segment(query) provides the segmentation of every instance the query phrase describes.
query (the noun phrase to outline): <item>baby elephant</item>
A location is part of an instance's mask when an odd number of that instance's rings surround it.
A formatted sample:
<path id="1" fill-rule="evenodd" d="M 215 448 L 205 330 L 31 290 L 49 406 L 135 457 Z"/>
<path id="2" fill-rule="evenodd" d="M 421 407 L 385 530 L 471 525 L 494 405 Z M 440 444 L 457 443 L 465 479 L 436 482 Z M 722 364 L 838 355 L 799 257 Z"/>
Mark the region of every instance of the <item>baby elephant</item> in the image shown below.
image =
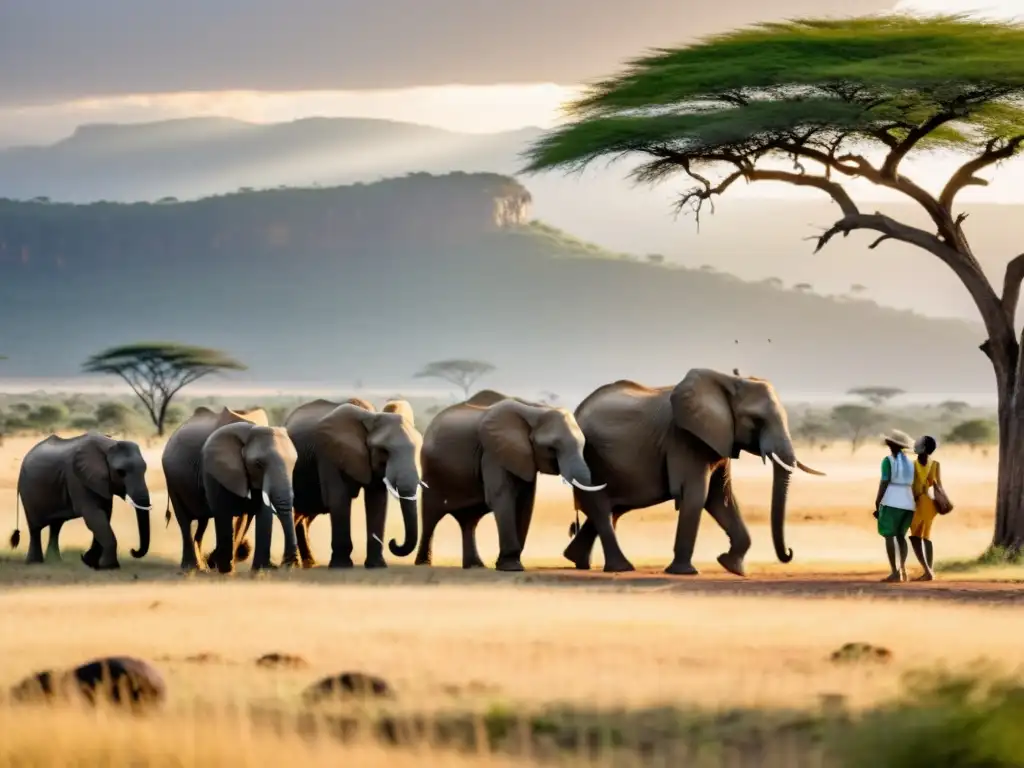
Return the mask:
<path id="1" fill-rule="evenodd" d="M 22 461 L 17 488 L 18 495 L 23 503 L 30 537 L 27 563 L 40 563 L 44 561 L 41 539 L 43 529 L 49 526 L 48 558 L 60 560 L 58 539 L 60 530 L 66 521 L 82 516 L 93 535 L 93 544 L 81 558 L 86 565 L 99 570 L 119 568 L 116 550 L 116 539 L 110 524 L 113 496 L 121 497 L 136 510 L 140 542 L 139 549 L 131 551 L 133 557 L 142 558 L 147 554 L 150 543 L 150 498 L 145 476 L 147 465 L 136 442 L 116 440 L 95 431 L 71 438 L 49 436 L 31 448 Z M 20 543 L 20 530 L 17 526 L 11 537 L 12 549 Z"/>
<path id="2" fill-rule="evenodd" d="M 29 676 L 11 689 L 10 696 L 13 701 L 21 704 L 52 702 L 76 703 L 94 707 L 97 703 L 125 707 L 137 711 L 162 704 L 166 698 L 166 686 L 159 672 L 146 662 L 133 657 L 110 657 L 91 661 L 70 670 L 47 670 Z"/>

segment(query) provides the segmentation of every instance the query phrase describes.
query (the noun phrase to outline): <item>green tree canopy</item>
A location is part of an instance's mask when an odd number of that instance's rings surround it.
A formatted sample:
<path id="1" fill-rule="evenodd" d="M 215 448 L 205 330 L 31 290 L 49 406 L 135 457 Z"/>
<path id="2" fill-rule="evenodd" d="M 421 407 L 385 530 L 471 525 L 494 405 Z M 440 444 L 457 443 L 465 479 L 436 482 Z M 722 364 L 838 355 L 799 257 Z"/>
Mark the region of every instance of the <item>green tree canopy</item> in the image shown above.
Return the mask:
<path id="1" fill-rule="evenodd" d="M 880 407 L 893 398 L 900 395 L 905 394 L 905 391 L 897 387 L 883 386 L 862 386 L 849 389 L 846 394 L 861 397 L 875 407 Z"/>
<path id="2" fill-rule="evenodd" d="M 947 441 L 953 444 L 968 445 L 973 450 L 979 446 L 994 444 L 998 438 L 997 426 L 992 421 L 984 419 L 971 419 L 957 424 L 946 437 Z"/>
<path id="3" fill-rule="evenodd" d="M 1015 319 L 1024 271 L 1024 253 L 1008 262 L 1001 291 L 990 283 L 971 247 L 963 225 L 968 215 L 956 211 L 958 195 L 968 187 L 988 184 L 980 174 L 1015 155 L 1024 143 L 1024 23 L 977 20 L 964 15 L 929 16 L 893 15 L 833 20 L 802 19 L 781 23 L 766 23 L 714 36 L 687 47 L 655 50 L 628 63 L 622 72 L 593 85 L 569 110 L 571 121 L 539 139 L 527 153 L 527 173 L 552 169 L 581 170 L 599 158 L 639 157 L 631 176 L 642 182 L 658 182 L 680 173 L 693 183 L 677 203 L 696 212 L 738 182 L 774 181 L 819 190 L 839 206 L 839 216 L 816 239 L 815 253 L 837 236 L 861 230 L 876 233 L 871 249 L 890 239 L 911 244 L 933 255 L 956 274 L 978 307 L 988 338 L 981 346 L 993 365 L 997 386 L 1000 445 L 994 546 L 1012 554 L 1024 548 L 1024 371 Z M 857 179 L 898 193 L 919 205 L 930 222 L 927 228 L 904 223 L 882 213 L 865 211 L 855 202 L 843 181 Z M 939 149 L 959 153 L 963 160 L 936 195 L 904 174 L 904 162 L 912 153 Z"/>
<path id="4" fill-rule="evenodd" d="M 175 394 L 190 383 L 215 372 L 230 370 L 246 370 L 246 366 L 217 350 L 171 342 L 143 342 L 107 349 L 89 358 L 82 366 L 85 372 L 115 374 L 125 380 L 139 399 L 156 428 L 158 435 L 163 435 L 169 405 Z"/>

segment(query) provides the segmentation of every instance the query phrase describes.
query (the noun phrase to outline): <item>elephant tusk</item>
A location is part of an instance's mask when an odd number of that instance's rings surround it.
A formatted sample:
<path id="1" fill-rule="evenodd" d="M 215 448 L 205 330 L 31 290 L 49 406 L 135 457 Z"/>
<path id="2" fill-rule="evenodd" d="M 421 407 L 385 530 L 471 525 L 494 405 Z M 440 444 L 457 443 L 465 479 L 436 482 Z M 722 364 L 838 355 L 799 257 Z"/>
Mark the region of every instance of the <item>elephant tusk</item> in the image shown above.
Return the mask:
<path id="1" fill-rule="evenodd" d="M 384 483 L 389 493 L 393 495 L 396 498 L 402 500 L 416 500 L 416 496 L 403 496 L 397 492 L 397 491 L 391 483 L 386 477 Z"/>
<path id="2" fill-rule="evenodd" d="M 761 455 L 762 461 L 762 463 L 766 465 L 767 461 L 767 459 L 766 455 L 762 453 Z"/>
<path id="3" fill-rule="evenodd" d="M 818 476 L 826 476 L 826 473 L 811 468 L 799 461 L 796 461 L 797 467 L 806 473 Z"/>
<path id="4" fill-rule="evenodd" d="M 251 499 L 251 489 L 247 489 L 246 496 L 247 499 Z"/>
<path id="5" fill-rule="evenodd" d="M 784 462 L 773 452 L 769 455 L 771 455 L 772 460 L 779 466 L 787 471 L 791 473 L 795 471 L 795 467 L 789 465 Z"/>
<path id="6" fill-rule="evenodd" d="M 425 489 L 429 489 L 429 485 L 423 481 L 421 480 L 419 484 L 421 486 Z"/>
<path id="7" fill-rule="evenodd" d="M 145 506 L 137 504 L 130 496 L 126 494 L 124 498 L 127 503 L 133 507 L 138 510 L 145 511 L 150 511 L 152 508 L 152 506 Z"/>
<path id="8" fill-rule="evenodd" d="M 570 482 L 573 486 L 583 491 L 589 492 L 593 492 L 601 490 L 607 487 L 607 483 L 595 486 L 585 486 L 574 479 Z"/>
<path id="9" fill-rule="evenodd" d="M 375 539 L 382 547 L 384 546 L 384 542 L 374 533 L 370 534 L 374 540 Z"/>
<path id="10" fill-rule="evenodd" d="M 265 490 L 261 492 L 264 505 L 268 507 L 273 508 L 270 498 L 267 492 Z"/>

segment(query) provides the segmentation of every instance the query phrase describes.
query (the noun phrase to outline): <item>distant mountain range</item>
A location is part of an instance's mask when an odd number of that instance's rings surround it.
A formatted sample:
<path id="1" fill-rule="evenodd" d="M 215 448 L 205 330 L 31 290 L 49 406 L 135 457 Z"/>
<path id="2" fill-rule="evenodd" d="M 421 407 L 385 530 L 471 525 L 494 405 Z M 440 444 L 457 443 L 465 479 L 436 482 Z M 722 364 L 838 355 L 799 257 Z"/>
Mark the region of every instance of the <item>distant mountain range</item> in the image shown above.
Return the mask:
<path id="1" fill-rule="evenodd" d="M 623 376 L 653 383 L 674 382 L 691 366 L 704 365 L 770 377 L 787 396 L 840 392 L 860 384 L 894 385 L 915 393 L 989 393 L 992 373 L 977 346 L 985 336 L 977 323 L 929 318 L 882 307 L 864 299 L 822 296 L 773 281 L 753 283 L 707 269 L 686 269 L 642 256 L 626 256 L 586 243 L 531 218 L 530 193 L 515 180 L 497 174 L 455 174 L 439 177 L 424 174 L 346 187 L 236 193 L 192 202 L 81 205 L 0 201 L 0 348 L 4 377 L 62 377 L 76 373 L 82 360 L 105 346 L 145 339 L 172 339 L 224 349 L 251 366 L 242 379 L 394 387 L 426 384 L 413 376 L 427 362 L 449 358 L 479 358 L 497 366 L 487 385 L 517 391 L 551 390 L 567 397 Z"/>
<path id="2" fill-rule="evenodd" d="M 249 188 L 367 183 L 412 172 L 445 173 L 456 170 L 514 175 L 522 165 L 521 153 L 543 133 L 539 128 L 487 135 L 460 133 L 394 121 L 342 118 L 318 118 L 264 125 L 219 118 L 193 118 L 145 124 L 82 126 L 69 137 L 50 146 L 0 150 L 0 197 L 78 202 L 190 199 Z M 932 257 L 894 242 L 869 252 L 866 233 L 836 240 L 821 254 L 812 257 L 813 244 L 806 239 L 834 222 L 836 207 L 826 200 L 726 198 L 718 202 L 714 216 L 705 211 L 699 231 L 692 217 L 674 217 L 671 193 L 686 186 L 682 180 L 658 189 L 635 187 L 624 179 L 625 166 L 597 166 L 582 177 L 548 174 L 519 178 L 533 196 L 533 214 L 554 226 L 613 251 L 662 254 L 670 261 L 695 268 L 708 264 L 751 281 L 777 277 L 787 284 L 809 283 L 822 293 L 847 294 L 854 285 L 864 286 L 862 295 L 889 305 L 939 315 L 976 318 L 976 310 L 956 278 Z M 1024 250 L 1024 206 L 980 204 L 966 206 L 971 215 L 965 226 L 980 260 L 998 282 L 1007 259 Z M 869 207 L 924 224 L 912 205 L 886 204 Z"/>

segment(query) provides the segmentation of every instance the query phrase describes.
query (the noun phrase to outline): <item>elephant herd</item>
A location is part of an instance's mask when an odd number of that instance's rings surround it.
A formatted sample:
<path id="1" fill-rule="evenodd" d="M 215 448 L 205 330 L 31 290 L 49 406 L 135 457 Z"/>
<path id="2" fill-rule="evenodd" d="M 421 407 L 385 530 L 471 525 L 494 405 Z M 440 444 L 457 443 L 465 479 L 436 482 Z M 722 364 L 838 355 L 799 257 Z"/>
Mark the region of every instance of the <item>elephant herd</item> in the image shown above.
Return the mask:
<path id="1" fill-rule="evenodd" d="M 731 461 L 745 451 L 772 462 L 771 534 L 777 558 L 784 563 L 793 558 L 785 543 L 784 522 L 790 478 L 795 469 L 821 476 L 796 458 L 784 408 L 769 381 L 692 368 L 677 385 L 652 388 L 625 379 L 597 388 L 574 412 L 485 390 L 438 413 L 422 436 L 415 428 L 411 406 L 403 400 L 389 401 L 380 411 L 357 397 L 340 404 L 318 399 L 296 408 L 281 427 L 271 427 L 262 408 L 248 411 L 198 409 L 169 438 L 161 458 L 168 491 L 167 523 L 173 513 L 181 532 L 183 571 L 214 567 L 224 574 L 249 557 L 248 528 L 256 520 L 252 569 L 272 568 L 270 552 L 275 516 L 285 532 L 282 566 L 315 566 L 309 542 L 309 524 L 322 513 L 331 518 L 331 568 L 352 568 L 351 502 L 362 492 L 366 518 L 366 568 L 386 567 L 383 538 L 389 494 L 398 500 L 404 526 L 404 542 L 388 541 L 391 555 L 405 557 L 418 547 L 415 564 L 431 565 L 431 543 L 437 523 L 450 513 L 461 526 L 463 568 L 484 567 L 476 546 L 476 528 L 483 515 L 494 512 L 499 540 L 498 571 L 519 571 L 533 512 L 538 474 L 556 475 L 571 486 L 577 515 L 564 556 L 578 569 L 589 569 L 593 545 L 600 538 L 607 572 L 634 570 L 615 537 L 617 520 L 626 512 L 673 500 L 679 516 L 669 574 L 697 574 L 691 560 L 702 511 L 706 510 L 728 536 L 730 549 L 717 558 L 723 568 L 742 577 L 751 540 L 731 486 Z M 116 540 L 110 524 L 112 499 L 119 496 L 136 509 L 140 542 L 132 557 L 142 557 L 149 551 L 151 499 L 145 478 L 146 464 L 138 445 L 92 432 L 72 438 L 47 437 L 25 455 L 17 483 L 30 535 L 28 563 L 59 558 L 58 536 L 65 521 L 82 516 L 94 539 L 82 562 L 96 569 L 118 568 Z M 200 555 L 203 536 L 212 518 L 217 542 L 208 560 Z M 50 529 L 46 556 L 41 541 L 44 527 Z M 21 534 L 16 528 L 10 543 L 16 548 Z"/>

